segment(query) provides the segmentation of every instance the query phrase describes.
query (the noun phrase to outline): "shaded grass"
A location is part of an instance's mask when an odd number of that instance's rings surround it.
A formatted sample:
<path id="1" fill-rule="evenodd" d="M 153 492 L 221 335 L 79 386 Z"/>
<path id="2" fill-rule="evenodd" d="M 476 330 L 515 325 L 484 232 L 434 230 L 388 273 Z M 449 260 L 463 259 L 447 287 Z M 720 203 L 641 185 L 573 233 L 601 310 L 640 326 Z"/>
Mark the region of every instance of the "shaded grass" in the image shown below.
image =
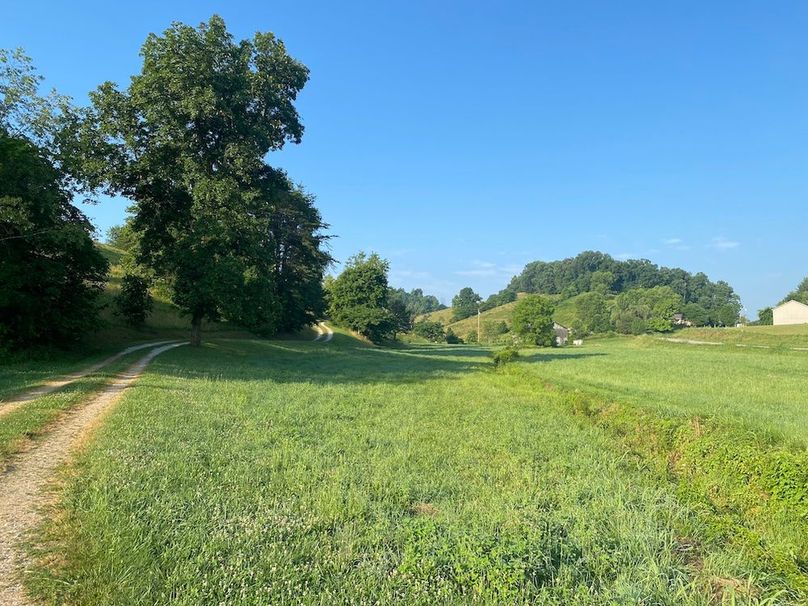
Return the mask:
<path id="1" fill-rule="evenodd" d="M 490 371 L 486 349 L 443 346 L 386 349 L 359 347 L 339 333 L 331 344 L 218 341 L 200 350 L 173 350 L 158 358 L 98 431 L 96 440 L 71 469 L 62 508 L 48 529 L 41 567 L 30 586 L 49 603 L 162 604 L 376 603 L 707 604 L 724 594 L 752 604 L 784 584 L 744 551 L 713 535 L 690 505 L 681 503 L 670 483 L 660 482 L 639 457 L 627 455 L 607 432 L 572 415 L 564 393 L 536 388 L 533 374 Z M 582 365 L 591 359 L 583 355 L 558 361 Z"/>

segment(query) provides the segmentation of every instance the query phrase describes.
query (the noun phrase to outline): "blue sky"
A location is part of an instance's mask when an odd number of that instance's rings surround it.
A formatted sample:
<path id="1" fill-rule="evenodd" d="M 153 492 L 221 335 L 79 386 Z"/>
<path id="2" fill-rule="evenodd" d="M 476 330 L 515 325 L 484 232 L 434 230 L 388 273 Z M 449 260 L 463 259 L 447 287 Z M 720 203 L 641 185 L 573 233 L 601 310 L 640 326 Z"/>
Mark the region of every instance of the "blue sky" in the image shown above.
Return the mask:
<path id="1" fill-rule="evenodd" d="M 713 279 L 725 279 L 737 289 L 750 313 L 783 297 L 808 271 L 808 4 L 801 2 L 398 2 L 70 2 L 5 0 L 0 25 L 0 47 L 23 46 L 52 86 L 84 103 L 87 92 L 106 79 L 123 83 L 140 68 L 139 48 L 148 33 L 162 31 L 173 19 L 195 24 L 218 12 L 236 37 L 273 30 L 312 72 L 298 105 L 306 127 L 303 143 L 268 157 L 314 194 L 333 235 L 332 252 L 341 261 L 360 249 L 377 251 L 391 261 L 391 283 L 408 288 L 421 287 L 447 301 L 466 284 L 486 295 L 501 289 L 527 261 L 560 259 L 589 249 L 707 273 Z M 85 210 L 102 230 L 122 220 L 126 203 L 113 199 Z"/>

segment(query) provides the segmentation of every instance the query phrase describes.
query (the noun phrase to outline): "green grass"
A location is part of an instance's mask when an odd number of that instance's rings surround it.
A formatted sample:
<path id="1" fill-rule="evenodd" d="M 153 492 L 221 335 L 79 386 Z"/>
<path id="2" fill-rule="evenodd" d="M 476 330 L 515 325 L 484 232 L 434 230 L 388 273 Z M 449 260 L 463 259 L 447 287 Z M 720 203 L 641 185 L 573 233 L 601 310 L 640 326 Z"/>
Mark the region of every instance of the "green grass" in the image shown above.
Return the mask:
<path id="1" fill-rule="evenodd" d="M 755 345 L 773 347 L 799 347 L 808 348 L 808 324 L 800 325 L 770 326 L 754 326 L 719 328 L 688 328 L 676 332 L 672 337 L 709 342 L 719 342 L 729 344 L 741 344 L 749 346 Z"/>
<path id="2" fill-rule="evenodd" d="M 66 476 L 64 499 L 45 532 L 38 573 L 28 583 L 45 603 L 106 604 L 347 604 L 380 603 L 425 604 L 708 604 L 736 598 L 738 603 L 797 603 L 800 590 L 792 572 L 731 537 L 745 529 L 730 513 L 704 509 L 702 500 L 682 494 L 683 482 L 657 466 L 653 453 L 641 453 L 595 417 L 576 413 L 584 401 L 564 389 L 545 389 L 538 373 L 554 367 L 579 367 L 609 356 L 585 356 L 586 351 L 544 354 L 494 372 L 485 348 L 428 346 L 388 349 L 364 347 L 341 333 L 329 344 L 282 341 L 214 341 L 199 350 L 182 348 L 162 354 L 124 398 Z"/>
<path id="3" fill-rule="evenodd" d="M 808 445 L 808 409 L 805 404 L 808 391 L 808 352 L 692 345 L 664 342 L 653 336 L 638 338 L 622 337 L 586 341 L 584 347 L 547 350 L 537 352 L 535 369 L 540 376 L 555 383 L 631 403 L 665 414 L 692 415 L 722 419 L 728 423 L 739 424 L 758 434 L 766 434 L 804 446 Z"/>

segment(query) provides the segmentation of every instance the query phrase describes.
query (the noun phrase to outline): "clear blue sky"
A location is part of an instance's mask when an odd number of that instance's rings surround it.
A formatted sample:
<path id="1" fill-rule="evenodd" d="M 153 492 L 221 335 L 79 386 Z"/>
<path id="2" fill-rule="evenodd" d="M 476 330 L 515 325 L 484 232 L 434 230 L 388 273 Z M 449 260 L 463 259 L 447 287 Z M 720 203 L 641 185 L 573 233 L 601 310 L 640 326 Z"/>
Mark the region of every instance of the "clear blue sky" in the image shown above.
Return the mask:
<path id="1" fill-rule="evenodd" d="M 268 157 L 314 193 L 333 234 L 332 253 L 341 261 L 360 249 L 376 251 L 392 261 L 391 282 L 407 288 L 421 287 L 446 301 L 465 284 L 486 295 L 499 289 L 528 261 L 559 259 L 589 248 L 701 272 L 733 284 L 750 312 L 777 301 L 808 272 L 808 4 L 802 2 L 384 2 L 226 1 L 56 2 L 4 0 L 0 24 L 0 47 L 24 46 L 51 85 L 83 102 L 87 92 L 106 79 L 123 83 L 140 68 L 139 47 L 148 33 L 162 31 L 173 19 L 195 24 L 218 12 L 238 38 L 259 30 L 275 32 L 312 72 L 298 105 L 306 126 L 303 143 Z M 126 203 L 114 199 L 86 210 L 101 230 L 122 220 Z"/>

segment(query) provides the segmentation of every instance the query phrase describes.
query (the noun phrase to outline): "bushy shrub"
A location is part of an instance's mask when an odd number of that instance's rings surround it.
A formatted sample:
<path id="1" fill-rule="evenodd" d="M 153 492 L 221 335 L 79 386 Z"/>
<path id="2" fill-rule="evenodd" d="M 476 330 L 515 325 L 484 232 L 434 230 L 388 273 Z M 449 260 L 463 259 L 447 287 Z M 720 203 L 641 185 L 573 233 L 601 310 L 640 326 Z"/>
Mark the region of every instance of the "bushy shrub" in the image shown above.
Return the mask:
<path id="1" fill-rule="evenodd" d="M 464 342 L 459 336 L 458 337 L 450 327 L 446 332 L 445 339 L 447 344 L 459 344 Z"/>
<path id="2" fill-rule="evenodd" d="M 499 368 L 514 360 L 519 357 L 519 353 L 517 349 L 513 347 L 507 347 L 507 348 L 494 352 L 492 355 L 494 365 Z"/>
<path id="3" fill-rule="evenodd" d="M 421 320 L 414 324 L 412 332 L 416 335 L 432 342 L 441 342 L 445 340 L 446 336 L 444 332 L 443 326 L 440 322 L 427 320 Z"/>

